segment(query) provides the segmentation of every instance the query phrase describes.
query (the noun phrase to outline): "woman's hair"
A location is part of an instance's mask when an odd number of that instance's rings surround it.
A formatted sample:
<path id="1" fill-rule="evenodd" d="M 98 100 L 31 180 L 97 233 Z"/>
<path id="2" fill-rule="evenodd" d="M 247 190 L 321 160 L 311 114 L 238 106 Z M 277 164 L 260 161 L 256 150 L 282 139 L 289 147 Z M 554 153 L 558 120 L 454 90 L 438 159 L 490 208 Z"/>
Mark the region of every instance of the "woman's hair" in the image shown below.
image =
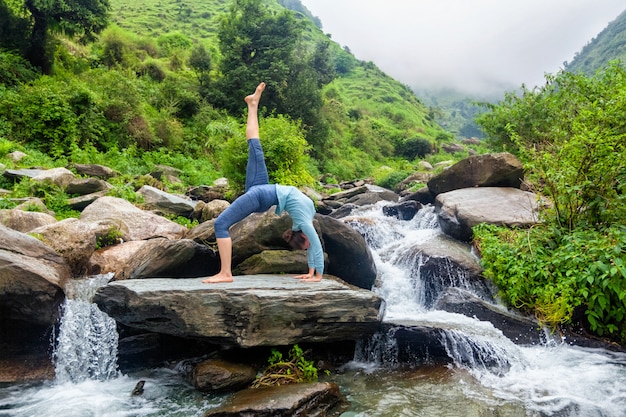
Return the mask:
<path id="1" fill-rule="evenodd" d="M 284 240 L 294 249 L 304 249 L 307 239 L 306 235 L 301 231 L 294 231 L 290 229 L 284 232 L 283 235 Z"/>

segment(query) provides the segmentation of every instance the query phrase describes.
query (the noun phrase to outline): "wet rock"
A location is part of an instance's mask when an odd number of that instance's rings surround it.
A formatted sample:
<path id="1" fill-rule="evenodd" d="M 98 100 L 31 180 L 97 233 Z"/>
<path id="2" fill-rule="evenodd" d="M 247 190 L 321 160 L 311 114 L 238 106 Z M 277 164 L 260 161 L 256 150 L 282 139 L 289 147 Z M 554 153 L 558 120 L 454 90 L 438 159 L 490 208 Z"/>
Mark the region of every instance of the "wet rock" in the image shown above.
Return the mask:
<path id="1" fill-rule="evenodd" d="M 469 292 L 458 288 L 447 288 L 435 303 L 434 308 L 450 312 L 462 314 L 471 317 L 475 317 L 480 320 L 491 322 L 494 326 L 502 331 L 504 335 L 516 344 L 525 345 L 532 345 L 546 343 L 546 334 L 542 327 L 534 318 L 523 316 L 509 311 L 500 306 L 485 301 L 475 296 Z"/>
<path id="2" fill-rule="evenodd" d="M 140 380 L 136 385 L 132 391 L 131 394 L 133 396 L 143 395 L 144 391 L 145 380 Z"/>
<path id="3" fill-rule="evenodd" d="M 311 383 L 309 384 L 294 384 L 271 387 L 257 388 L 251 388 L 238 392 L 223 405 L 215 409 L 208 410 L 204 417 L 238 417 L 245 416 L 252 417 L 271 416 L 275 417 L 312 416 L 324 417 L 329 416 L 338 416 L 345 407 L 346 403 L 336 383 Z"/>
<path id="4" fill-rule="evenodd" d="M 423 207 L 421 203 L 413 200 L 409 200 L 393 205 L 384 206 L 382 210 L 386 216 L 394 217 L 400 220 L 411 220 L 419 210 Z"/>
<path id="5" fill-rule="evenodd" d="M 370 291 L 359 289 L 327 276 L 320 282 L 306 283 L 290 277 L 271 275 L 237 276 L 232 283 L 204 284 L 201 279 L 151 279 L 114 281 L 98 290 L 93 300 L 103 311 L 120 323 L 131 328 L 189 338 L 199 338 L 211 343 L 242 347 L 288 345 L 298 343 L 355 340 L 376 330 L 381 319 L 383 300 Z"/>
<path id="6" fill-rule="evenodd" d="M 256 379 L 256 370 L 250 366 L 243 364 L 238 364 L 219 359 L 208 359 L 195 365 L 191 375 L 191 381 L 195 388 L 203 392 L 235 391 L 250 385 Z"/>

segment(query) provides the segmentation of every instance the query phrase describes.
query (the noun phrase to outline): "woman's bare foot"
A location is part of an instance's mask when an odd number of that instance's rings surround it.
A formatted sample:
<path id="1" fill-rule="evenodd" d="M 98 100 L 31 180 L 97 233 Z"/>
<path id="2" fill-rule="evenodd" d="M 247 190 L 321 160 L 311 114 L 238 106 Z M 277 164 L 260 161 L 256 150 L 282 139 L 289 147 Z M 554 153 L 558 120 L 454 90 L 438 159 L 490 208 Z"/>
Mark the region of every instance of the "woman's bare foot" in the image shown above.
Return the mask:
<path id="1" fill-rule="evenodd" d="M 220 273 L 203 280 L 202 283 L 216 283 L 229 282 L 233 282 L 233 278 L 232 275 L 220 272 Z"/>
<path id="2" fill-rule="evenodd" d="M 261 82 L 256 88 L 255 92 L 253 94 L 249 95 L 244 98 L 245 102 L 250 106 L 258 106 L 263 90 L 264 92 L 265 86 L 266 86 L 264 82 Z"/>

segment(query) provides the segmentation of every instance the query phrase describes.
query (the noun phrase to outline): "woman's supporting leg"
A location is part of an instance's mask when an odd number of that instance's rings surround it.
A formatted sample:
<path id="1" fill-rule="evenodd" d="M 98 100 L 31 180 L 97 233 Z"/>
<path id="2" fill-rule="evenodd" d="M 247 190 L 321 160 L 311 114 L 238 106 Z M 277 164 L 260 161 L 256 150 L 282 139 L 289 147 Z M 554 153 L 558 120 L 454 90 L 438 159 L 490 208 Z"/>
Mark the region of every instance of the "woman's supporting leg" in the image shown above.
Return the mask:
<path id="1" fill-rule="evenodd" d="M 203 280 L 203 283 L 233 282 L 232 271 L 232 239 L 228 237 L 226 238 L 216 238 L 221 266 L 220 273 Z"/>

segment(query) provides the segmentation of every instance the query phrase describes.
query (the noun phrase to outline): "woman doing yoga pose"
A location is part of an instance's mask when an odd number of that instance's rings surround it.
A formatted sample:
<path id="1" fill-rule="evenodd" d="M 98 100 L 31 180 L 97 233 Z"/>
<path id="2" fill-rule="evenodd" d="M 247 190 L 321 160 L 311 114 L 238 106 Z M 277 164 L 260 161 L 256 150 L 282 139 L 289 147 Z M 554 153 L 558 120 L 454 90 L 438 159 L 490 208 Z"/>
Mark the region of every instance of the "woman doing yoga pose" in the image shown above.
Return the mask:
<path id="1" fill-rule="evenodd" d="M 290 216 L 293 222 L 292 229 L 284 233 L 284 237 L 293 248 L 307 250 L 307 254 L 309 270 L 306 274 L 294 276 L 302 281 L 315 282 L 322 280 L 324 267 L 324 257 L 321 243 L 313 225 L 315 210 L 312 200 L 295 187 L 276 184 L 270 184 L 259 134 L 258 109 L 260 99 L 265 87 L 265 83 L 260 83 L 256 88 L 255 92 L 244 99 L 248 107 L 246 131 L 246 137 L 248 145 L 248 159 L 246 173 L 245 193 L 239 197 L 223 212 L 217 218 L 214 225 L 221 266 L 220 273 L 201 281 L 207 283 L 232 282 L 232 240 L 229 233 L 229 227 L 255 212 L 264 212 L 276 205 L 276 214 L 286 211 Z"/>

